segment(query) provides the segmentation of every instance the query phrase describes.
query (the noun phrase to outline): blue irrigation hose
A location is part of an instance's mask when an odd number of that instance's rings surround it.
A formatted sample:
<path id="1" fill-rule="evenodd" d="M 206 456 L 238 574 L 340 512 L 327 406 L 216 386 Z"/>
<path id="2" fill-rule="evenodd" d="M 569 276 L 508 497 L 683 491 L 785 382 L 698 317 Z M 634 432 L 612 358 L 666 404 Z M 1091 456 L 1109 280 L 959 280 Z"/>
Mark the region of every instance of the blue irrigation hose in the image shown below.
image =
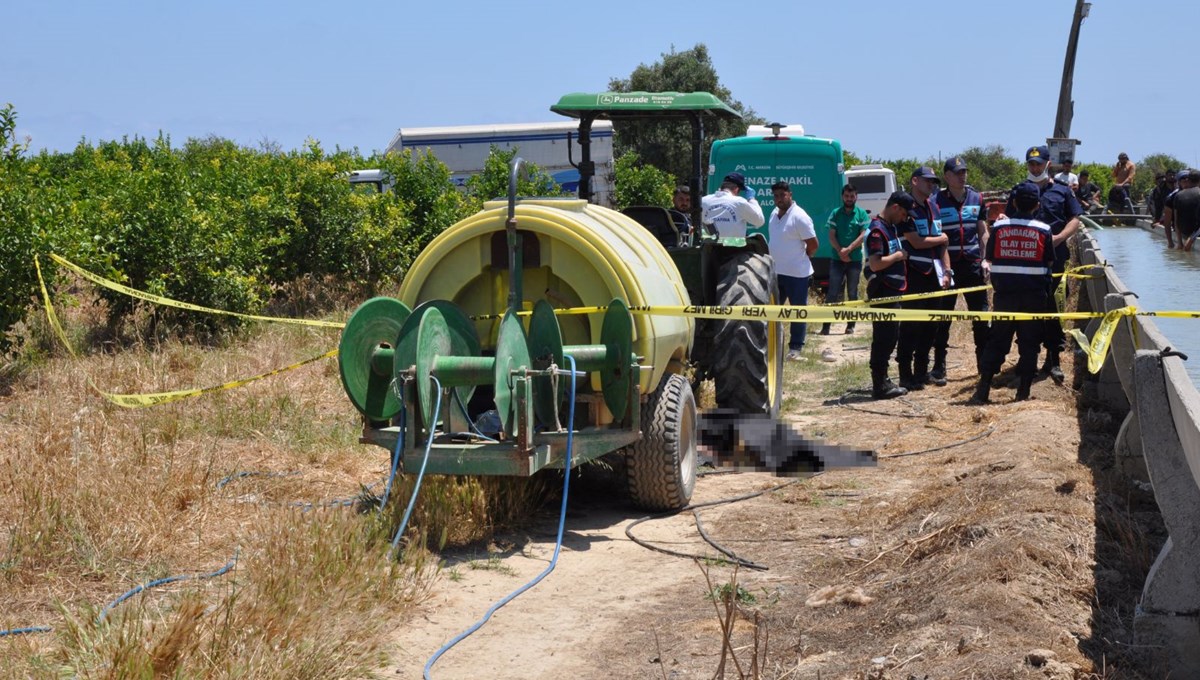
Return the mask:
<path id="1" fill-rule="evenodd" d="M 492 605 L 481 619 L 437 650 L 426 662 L 423 674 L 424 680 L 432 680 L 431 669 L 441 656 L 461 641 L 481 628 L 491 617 L 494 613 L 506 604 L 536 585 L 555 568 L 561 548 L 565 522 L 571 472 L 575 399 L 576 393 L 576 363 L 573 356 L 565 355 L 571 367 L 571 384 L 568 421 L 567 426 L 567 442 L 564 465 L 564 476 L 563 495 L 555 548 L 551 563 L 535 578 Z"/>
<path id="2" fill-rule="evenodd" d="M 442 387 L 437 377 L 431 375 L 430 379 L 435 383 L 437 398 L 429 429 L 429 434 L 421 466 L 416 479 L 415 485 L 401 523 L 391 543 L 389 556 L 393 554 L 402 536 L 413 511 L 423 479 L 434 439 L 434 431 L 439 417 L 442 398 Z"/>
<path id="3" fill-rule="evenodd" d="M 402 403 L 400 414 L 401 418 L 401 423 L 398 434 L 396 445 L 393 452 L 390 471 L 379 508 L 381 513 L 388 502 L 392 485 L 397 471 L 401 452 L 403 448 L 405 432 L 407 423 L 405 405 Z"/>
<path id="4" fill-rule="evenodd" d="M 45 626 L 32 626 L 34 627 L 16 628 L 17 629 L 0 630 L 0 637 L 26 635 L 24 634 L 44 633 L 52 631 L 51 627 Z"/>
<path id="5" fill-rule="evenodd" d="M 199 580 L 215 578 L 228 572 L 234 567 L 238 559 L 237 551 L 225 566 L 218 570 L 207 574 L 195 574 L 174 576 L 156 580 L 138 586 L 128 591 L 104 607 L 97 618 L 97 623 L 102 623 L 110 611 L 128 599 L 146 590 L 170 583 L 187 580 Z"/>

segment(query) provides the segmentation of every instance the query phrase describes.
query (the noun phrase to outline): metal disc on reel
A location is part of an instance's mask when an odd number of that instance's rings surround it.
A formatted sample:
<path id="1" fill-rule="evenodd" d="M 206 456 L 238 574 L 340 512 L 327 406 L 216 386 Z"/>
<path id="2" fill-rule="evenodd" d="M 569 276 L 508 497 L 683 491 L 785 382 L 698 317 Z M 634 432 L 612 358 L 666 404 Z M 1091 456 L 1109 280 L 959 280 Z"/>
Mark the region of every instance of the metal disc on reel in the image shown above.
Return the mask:
<path id="1" fill-rule="evenodd" d="M 401 403 L 392 389 L 394 346 L 398 332 L 412 312 L 404 303 L 389 297 L 376 297 L 365 302 L 356 309 L 347 322 L 339 342 L 339 368 L 345 391 L 356 408 L 371 420 L 385 422 L 400 411 Z"/>
<path id="2" fill-rule="evenodd" d="M 518 316 L 510 309 L 505 315 L 501 323 L 495 350 L 494 388 L 495 394 L 495 403 L 506 432 L 515 435 L 516 421 L 516 404 L 514 403 L 511 371 L 523 367 L 529 368 L 532 364 L 530 358 L 526 333 Z"/>
<path id="3" fill-rule="evenodd" d="M 609 305 L 604 317 L 601 333 L 601 342 L 606 348 L 606 364 L 600 372 L 602 391 L 606 404 L 616 420 L 620 421 L 627 411 L 629 400 L 630 381 L 636 377 L 636 371 L 632 368 L 633 326 L 632 316 L 624 302 L 614 298 Z"/>
<path id="4" fill-rule="evenodd" d="M 433 300 L 419 304 L 398 331 L 394 339 L 395 357 L 393 364 L 393 375 L 398 378 L 402 374 L 418 366 L 418 342 L 421 325 L 425 316 L 432 310 L 438 311 L 449 338 L 451 347 L 440 355 L 471 356 L 480 356 L 480 344 L 473 322 L 453 303 L 443 300 Z M 463 404 L 467 404 L 474 392 L 475 385 L 453 387 Z M 432 389 L 427 370 L 425 379 L 418 386 L 418 391 Z M 427 413 L 423 407 L 422 412 L 427 426 L 432 426 L 428 419 L 432 414 L 431 406 Z M 422 407 L 427 402 L 421 401 Z"/>
<path id="5" fill-rule="evenodd" d="M 539 300 L 534 307 L 530 321 L 528 344 L 532 364 L 531 368 L 542 370 L 546 369 L 552 364 L 560 368 L 567 368 L 565 363 L 561 330 L 553 308 L 547 300 Z M 550 376 L 538 376 L 533 379 L 534 389 L 534 409 L 538 421 L 547 426 L 557 425 L 557 405 L 561 404 L 565 394 L 566 382 L 569 378 L 557 380 L 557 391 L 554 387 L 556 381 Z"/>
<path id="6" fill-rule="evenodd" d="M 453 343 L 451 331 L 442 314 L 436 307 L 428 307 L 420 315 L 417 336 L 417 357 L 416 365 L 417 393 L 423 421 L 431 429 L 437 424 L 433 422 L 434 401 L 437 397 L 433 383 L 430 377 L 437 357 L 453 356 Z M 418 317 L 415 311 L 413 316 Z"/>

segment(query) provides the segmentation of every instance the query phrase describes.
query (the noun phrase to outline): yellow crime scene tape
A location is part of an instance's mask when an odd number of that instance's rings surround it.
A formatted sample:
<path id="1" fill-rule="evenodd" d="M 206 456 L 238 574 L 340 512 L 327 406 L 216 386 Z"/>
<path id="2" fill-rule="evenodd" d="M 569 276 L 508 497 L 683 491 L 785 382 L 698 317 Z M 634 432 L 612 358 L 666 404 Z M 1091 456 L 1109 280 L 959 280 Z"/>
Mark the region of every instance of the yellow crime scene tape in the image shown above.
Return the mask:
<path id="1" fill-rule="evenodd" d="M 100 286 L 137 298 L 149 301 L 160 305 L 199 312 L 224 315 L 251 320 L 330 328 L 344 328 L 344 323 L 326 321 L 254 315 L 211 308 L 175 300 L 122 285 L 90 272 L 58 255 L 52 253 L 47 255 L 57 263 Z"/>
<path id="2" fill-rule="evenodd" d="M 1065 283 L 1068 278 L 1091 278 L 1096 276 L 1082 271 L 1110 265 L 1084 265 L 1053 275 L 1062 279 L 1055 292 L 1057 313 L 984 312 L 890 308 L 882 309 L 870 307 L 847 309 L 851 304 L 820 305 L 670 306 L 630 306 L 629 312 L 636 314 L 715 319 L 737 319 L 770 322 L 800 322 L 1019 321 L 1059 320 L 1065 327 L 1067 321 L 1103 318 L 1100 328 L 1090 341 L 1077 329 L 1069 329 L 1081 349 L 1088 355 L 1088 371 L 1098 372 L 1103 364 L 1116 327 L 1122 316 L 1141 315 L 1180 318 L 1200 318 L 1200 312 L 1176 311 L 1142 312 L 1131 306 L 1105 313 L 1061 311 L 1065 300 Z M 89 384 L 112 403 L 129 408 L 146 407 L 238 387 L 327 358 L 338 356 L 335 349 L 320 355 L 258 375 L 208 387 L 157 393 L 135 394 L 114 394 L 100 389 L 88 378 Z M 98 285 L 144 300 L 187 310 L 228 315 L 253 320 L 338 328 L 345 328 L 343 323 L 251 315 L 204 307 L 174 300 L 121 285 L 87 271 L 59 256 L 50 254 L 55 261 Z M 863 305 L 908 301 L 989 289 L 991 285 L 984 285 L 850 303 Z M 54 311 L 41 271 L 39 259 L 35 256 L 35 264 L 49 322 L 72 356 L 79 356 L 67 339 Z M 606 311 L 608 306 L 585 306 L 554 310 L 559 315 L 598 314 Z M 474 321 L 501 319 L 504 314 L 469 316 Z M 530 311 L 520 311 L 518 315 L 530 315 Z"/>
<path id="3" fill-rule="evenodd" d="M 155 393 L 124 394 L 108 392 L 97 386 L 90 376 L 85 376 L 90 387 L 113 404 L 126 408 L 141 408 L 163 404 L 242 386 L 327 358 L 338 356 L 338 349 L 333 349 L 323 354 L 254 376 L 206 387 Z M 59 339 L 73 357 L 79 358 L 79 354 L 70 343 L 54 309 L 40 266 L 40 259 L 35 255 L 34 260 L 48 321 Z M 166 299 L 113 283 L 79 268 L 52 254 L 52 258 L 89 279 L 115 290 L 148 300 L 155 298 L 162 300 Z M 272 317 L 258 317 L 211 309 L 185 303 L 177 303 L 172 306 L 199 311 L 227 314 L 263 320 L 300 322 Z M 330 322 L 316 322 L 308 325 L 331 326 Z M 340 329 L 345 324 L 333 324 Z"/>

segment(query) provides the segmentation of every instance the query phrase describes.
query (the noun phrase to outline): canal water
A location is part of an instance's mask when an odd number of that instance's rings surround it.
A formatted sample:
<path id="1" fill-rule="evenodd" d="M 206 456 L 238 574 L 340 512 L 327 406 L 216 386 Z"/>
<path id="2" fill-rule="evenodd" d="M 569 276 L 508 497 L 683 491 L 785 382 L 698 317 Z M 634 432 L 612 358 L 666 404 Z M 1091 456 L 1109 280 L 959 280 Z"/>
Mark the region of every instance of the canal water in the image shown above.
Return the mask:
<path id="1" fill-rule="evenodd" d="M 1117 275 L 1138 297 L 1132 304 L 1147 310 L 1200 310 L 1200 251 L 1184 252 L 1177 249 L 1167 250 L 1165 238 L 1160 231 L 1153 233 L 1134 227 L 1112 227 L 1091 232 L 1108 262 L 1112 264 Z M 1200 320 L 1190 319 L 1154 318 L 1153 322 L 1168 339 L 1172 347 L 1189 356 L 1185 365 L 1194 385 L 1200 386 Z"/>

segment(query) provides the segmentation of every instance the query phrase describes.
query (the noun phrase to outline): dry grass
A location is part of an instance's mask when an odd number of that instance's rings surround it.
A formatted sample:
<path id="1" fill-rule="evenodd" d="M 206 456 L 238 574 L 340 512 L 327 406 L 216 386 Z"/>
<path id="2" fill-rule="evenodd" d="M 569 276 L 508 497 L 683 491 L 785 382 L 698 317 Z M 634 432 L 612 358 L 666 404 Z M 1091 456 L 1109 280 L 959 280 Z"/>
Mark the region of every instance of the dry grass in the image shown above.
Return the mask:
<path id="1" fill-rule="evenodd" d="M 359 496 L 388 473 L 388 452 L 358 444 L 359 418 L 342 391 L 335 361 L 321 362 L 238 389 L 142 410 L 125 410 L 109 404 L 89 386 L 89 380 L 111 392 L 152 392 L 222 383 L 317 355 L 337 345 L 337 331 L 276 326 L 253 329 L 206 348 L 167 338 L 151 349 L 139 341 L 74 360 L 52 344 L 44 323 L 33 319 L 13 336 L 18 346 L 4 363 L 5 392 L 0 407 L 0 565 L 0 629 L 49 624 L 52 634 L 0 639 L 0 667 L 18 676 L 331 678 L 368 676 L 385 661 L 380 644 L 408 606 L 422 598 L 436 572 L 435 559 L 422 548 L 405 551 L 400 562 L 387 559 L 387 546 L 412 487 L 412 478 L 398 479 L 387 513 L 360 513 L 321 505 L 324 500 Z M 424 484 L 412 531 L 444 542 L 459 543 L 485 538 L 496 525 L 522 516 L 545 497 L 539 482 L 429 478 Z M 241 559 L 233 573 L 206 581 L 184 581 L 138 595 L 97 625 L 99 608 L 133 586 L 166 576 L 214 571 L 240 548 Z M 93 336 L 103 312 L 91 304 L 67 304 L 58 309 L 74 342 Z M 281 474 L 237 477 L 218 483 L 243 470 Z"/>

